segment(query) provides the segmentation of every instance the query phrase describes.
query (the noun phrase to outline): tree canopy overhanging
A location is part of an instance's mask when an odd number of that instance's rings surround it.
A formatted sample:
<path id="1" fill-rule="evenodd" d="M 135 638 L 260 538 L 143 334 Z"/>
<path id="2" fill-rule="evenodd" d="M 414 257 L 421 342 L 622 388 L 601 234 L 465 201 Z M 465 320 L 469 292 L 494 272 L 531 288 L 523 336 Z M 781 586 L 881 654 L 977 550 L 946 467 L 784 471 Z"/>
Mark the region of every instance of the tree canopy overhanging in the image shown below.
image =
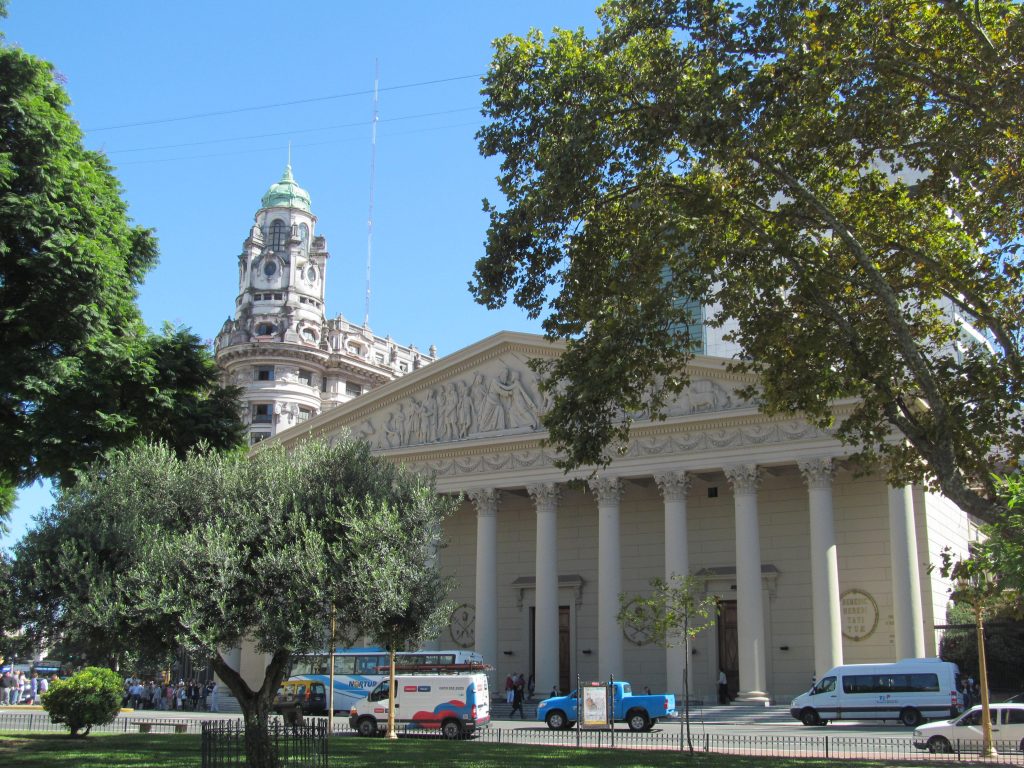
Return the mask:
<path id="1" fill-rule="evenodd" d="M 166 328 L 162 335 L 147 330 L 136 303 L 139 284 L 158 258 L 153 232 L 131 223 L 120 185 L 103 155 L 83 148 L 81 130 L 68 113 L 68 98 L 51 65 L 15 47 L 0 43 L 0 343 L 4 360 L 0 370 L 0 487 L 10 489 L 46 476 L 65 484 L 109 448 L 128 445 L 142 435 L 171 441 L 183 452 L 200 440 L 222 449 L 239 445 L 243 430 L 237 406 L 238 389 L 221 387 L 213 357 L 196 336 L 186 329 Z M 0 494 L 0 511 L 14 502 L 9 490 Z"/>
<path id="2" fill-rule="evenodd" d="M 868 467 L 882 464 L 893 484 L 920 483 L 987 521 L 1006 511 L 990 474 L 1015 470 L 1024 448 L 1021 255 L 1024 214 L 1024 16 L 1019 2 L 810 1 L 612 0 L 598 10 L 602 27 L 591 37 L 581 29 L 500 38 L 484 86 L 485 125 L 478 134 L 482 154 L 501 158 L 501 204 L 484 203 L 490 217 L 485 253 L 469 286 L 478 302 L 496 308 L 510 300 L 542 320 L 547 335 L 568 341 L 566 354 L 542 367 L 552 406 L 544 421 L 568 468 L 606 464 L 626 441 L 634 413 L 658 418 L 667 400 L 686 386 L 685 364 L 702 349 L 698 323 L 722 327 L 741 351 L 732 367 L 758 374 L 760 385 L 745 392 L 767 414 L 798 414 L 836 433 Z M 833 424 L 834 403 L 855 400 L 853 415 Z"/>

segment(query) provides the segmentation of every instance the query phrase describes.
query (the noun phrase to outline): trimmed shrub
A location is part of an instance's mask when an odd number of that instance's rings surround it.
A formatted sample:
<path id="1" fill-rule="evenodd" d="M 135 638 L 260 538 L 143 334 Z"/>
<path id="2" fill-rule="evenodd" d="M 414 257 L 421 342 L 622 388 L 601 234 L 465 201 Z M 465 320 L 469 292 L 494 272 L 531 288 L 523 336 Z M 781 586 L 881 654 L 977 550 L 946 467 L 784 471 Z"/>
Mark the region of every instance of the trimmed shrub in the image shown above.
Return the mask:
<path id="1" fill-rule="evenodd" d="M 70 730 L 70 736 L 86 736 L 93 725 L 102 725 L 113 721 L 118 714 L 122 697 L 123 684 L 118 674 L 109 668 L 87 667 L 66 680 L 54 682 L 42 698 L 43 709 L 48 712 L 53 722 L 65 724 Z"/>

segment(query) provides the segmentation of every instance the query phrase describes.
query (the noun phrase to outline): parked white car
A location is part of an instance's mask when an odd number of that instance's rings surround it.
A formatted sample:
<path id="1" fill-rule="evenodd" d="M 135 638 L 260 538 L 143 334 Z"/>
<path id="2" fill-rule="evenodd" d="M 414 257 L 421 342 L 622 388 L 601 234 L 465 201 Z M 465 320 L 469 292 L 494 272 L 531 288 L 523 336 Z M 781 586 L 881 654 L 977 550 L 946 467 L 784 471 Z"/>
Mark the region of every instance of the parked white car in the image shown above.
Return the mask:
<path id="1" fill-rule="evenodd" d="M 930 723 L 919 727 L 913 733 L 913 745 L 919 749 L 926 749 L 934 753 L 947 753 L 956 750 L 976 751 L 981 748 L 983 741 L 981 719 L 982 709 L 979 704 L 960 716 L 949 720 Z M 1014 703 L 1000 703 L 990 705 L 990 714 L 992 726 L 992 738 L 998 750 L 1007 746 L 1024 751 L 1024 704 Z"/>

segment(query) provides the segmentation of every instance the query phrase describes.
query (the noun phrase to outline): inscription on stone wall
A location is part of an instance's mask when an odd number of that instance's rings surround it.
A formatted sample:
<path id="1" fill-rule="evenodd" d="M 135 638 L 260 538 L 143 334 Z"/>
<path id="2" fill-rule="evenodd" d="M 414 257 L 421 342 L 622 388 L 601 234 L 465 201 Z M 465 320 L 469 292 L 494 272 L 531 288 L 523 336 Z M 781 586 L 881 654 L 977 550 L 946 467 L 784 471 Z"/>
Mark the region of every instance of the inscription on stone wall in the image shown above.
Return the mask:
<path id="1" fill-rule="evenodd" d="M 842 633 L 845 638 L 854 641 L 864 640 L 872 635 L 878 627 L 879 614 L 877 604 L 870 594 L 862 590 L 852 589 L 842 594 L 840 602 L 841 610 Z"/>

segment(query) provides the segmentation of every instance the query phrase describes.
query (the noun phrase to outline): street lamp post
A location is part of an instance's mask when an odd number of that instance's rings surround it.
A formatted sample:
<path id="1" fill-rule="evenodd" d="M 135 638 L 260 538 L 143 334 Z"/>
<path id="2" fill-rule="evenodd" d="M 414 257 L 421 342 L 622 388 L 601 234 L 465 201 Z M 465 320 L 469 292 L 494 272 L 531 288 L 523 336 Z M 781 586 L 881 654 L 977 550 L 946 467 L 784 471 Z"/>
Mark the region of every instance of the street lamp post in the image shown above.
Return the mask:
<path id="1" fill-rule="evenodd" d="M 336 649 L 335 645 L 336 641 L 336 621 L 335 612 L 332 606 L 330 650 L 329 654 L 328 677 L 328 731 L 329 735 L 333 735 L 334 727 L 334 684 L 335 662 Z"/>
<path id="2" fill-rule="evenodd" d="M 980 599 L 974 604 L 976 626 L 982 710 L 982 726 L 983 736 L 982 757 L 996 757 L 998 753 L 993 745 L 988 686 L 982 609 Z"/>

